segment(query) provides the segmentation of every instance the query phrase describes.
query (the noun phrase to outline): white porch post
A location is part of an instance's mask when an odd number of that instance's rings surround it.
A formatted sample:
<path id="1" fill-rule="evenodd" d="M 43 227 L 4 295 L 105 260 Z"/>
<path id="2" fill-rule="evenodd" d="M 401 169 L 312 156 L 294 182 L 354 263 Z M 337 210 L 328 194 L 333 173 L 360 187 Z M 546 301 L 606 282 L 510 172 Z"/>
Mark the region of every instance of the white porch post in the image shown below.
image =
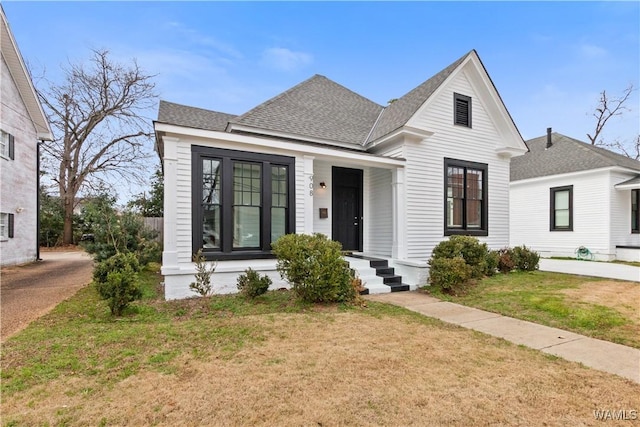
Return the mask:
<path id="1" fill-rule="evenodd" d="M 313 202 L 314 186 L 313 166 L 315 157 L 306 155 L 304 157 L 304 184 L 303 182 L 304 190 L 304 228 L 301 233 L 312 234 L 313 232 L 313 212 L 314 206 Z"/>
<path id="2" fill-rule="evenodd" d="M 163 269 L 170 268 L 177 268 L 178 262 L 176 238 L 177 232 L 176 228 L 177 216 L 177 192 L 176 185 L 164 185 L 164 247 L 162 257 L 162 261 Z M 164 183 L 177 183 L 177 150 L 178 138 L 163 137 L 164 147 L 164 155 L 163 159 L 164 171 Z"/>
<path id="3" fill-rule="evenodd" d="M 406 249 L 405 194 L 405 172 L 404 168 L 395 168 L 392 173 L 392 214 L 393 228 L 392 257 L 395 259 L 407 259 Z"/>

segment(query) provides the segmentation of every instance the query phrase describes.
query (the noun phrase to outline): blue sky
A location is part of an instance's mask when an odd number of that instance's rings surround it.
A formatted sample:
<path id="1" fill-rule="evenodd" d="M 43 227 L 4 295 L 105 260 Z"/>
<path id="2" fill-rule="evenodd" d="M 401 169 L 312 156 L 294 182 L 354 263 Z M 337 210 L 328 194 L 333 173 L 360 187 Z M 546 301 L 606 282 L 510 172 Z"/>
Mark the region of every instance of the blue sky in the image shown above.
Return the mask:
<path id="1" fill-rule="evenodd" d="M 640 88 L 640 2 L 630 2 L 220 2 L 29 2 L 3 1 L 3 7 L 23 56 L 33 70 L 45 68 L 49 79 L 58 77 L 60 65 L 87 59 L 90 48 L 108 48 L 118 60 L 136 59 L 149 74 L 155 74 L 161 99 L 237 115 L 313 75 L 323 75 L 380 104 L 399 97 L 469 51 L 476 49 L 525 140 L 545 134 L 547 127 L 584 141 L 594 125 L 592 113 L 602 89 L 616 97 L 631 83 Z M 633 111 L 611 121 L 603 137 L 608 140 L 631 141 L 640 129 L 640 100 L 637 90 L 627 104 Z M 151 120 L 158 112 L 150 111 Z"/>

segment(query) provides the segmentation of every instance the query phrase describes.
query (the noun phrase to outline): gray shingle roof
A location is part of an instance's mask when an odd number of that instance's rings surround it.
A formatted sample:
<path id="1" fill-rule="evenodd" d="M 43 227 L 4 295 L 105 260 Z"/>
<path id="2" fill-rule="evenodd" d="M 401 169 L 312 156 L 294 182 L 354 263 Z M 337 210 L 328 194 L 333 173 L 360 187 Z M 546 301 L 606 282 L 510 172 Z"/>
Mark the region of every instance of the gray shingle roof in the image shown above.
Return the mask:
<path id="1" fill-rule="evenodd" d="M 510 177 L 511 181 L 515 181 L 564 173 L 575 172 L 601 168 L 617 166 L 640 171 L 640 162 L 610 151 L 554 132 L 552 136 L 552 146 L 546 150 L 546 135 L 525 142 L 529 149 L 524 155 L 512 158 Z"/>
<path id="2" fill-rule="evenodd" d="M 336 83 L 321 75 L 316 75 L 265 102 L 231 121 L 232 123 L 251 127 L 306 137 L 360 145 L 364 142 L 383 107 Z"/>
<path id="3" fill-rule="evenodd" d="M 452 73 L 473 51 L 470 51 L 450 65 L 403 96 L 387 106 L 371 134 L 367 142 L 371 142 L 392 132 L 403 126 L 417 111 L 424 103 Z"/>
<path id="4" fill-rule="evenodd" d="M 474 50 L 472 50 L 420 85 L 386 107 L 381 106 L 370 100 L 321 75 L 316 75 L 272 98 L 243 114 L 238 116 L 162 101 L 160 103 L 158 122 L 167 123 L 208 130 L 233 131 L 227 124 L 248 127 L 251 132 L 264 133 L 274 132 L 288 134 L 297 139 L 316 139 L 325 141 L 352 145 L 359 148 L 382 137 L 404 126 L 419 109 Z"/>
<path id="5" fill-rule="evenodd" d="M 161 100 L 159 105 L 158 122 L 200 129 L 207 130 L 224 131 L 228 122 L 237 116 L 234 115 L 207 110 L 199 108 L 182 105 Z"/>
<path id="6" fill-rule="evenodd" d="M 616 188 L 618 186 L 621 186 L 640 185 L 640 175 L 623 182 L 616 184 Z"/>

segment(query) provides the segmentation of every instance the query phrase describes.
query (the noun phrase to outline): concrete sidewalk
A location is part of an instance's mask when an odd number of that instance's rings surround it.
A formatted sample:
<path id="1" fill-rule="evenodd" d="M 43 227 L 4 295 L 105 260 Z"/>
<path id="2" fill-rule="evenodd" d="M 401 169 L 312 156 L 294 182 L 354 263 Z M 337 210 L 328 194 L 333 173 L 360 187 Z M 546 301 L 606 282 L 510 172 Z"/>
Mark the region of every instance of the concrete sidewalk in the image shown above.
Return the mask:
<path id="1" fill-rule="evenodd" d="M 369 300 L 383 302 L 401 306 L 424 315 L 501 338 L 517 344 L 525 346 L 572 361 L 579 362 L 592 368 L 618 375 L 640 384 L 640 350 L 617 344 L 584 336 L 570 332 L 504 316 L 440 300 L 416 291 L 411 291 L 365 296 Z"/>
<path id="2" fill-rule="evenodd" d="M 617 263 L 576 260 L 564 260 L 541 258 L 539 262 L 539 266 L 540 270 L 545 271 L 556 272 L 579 275 L 588 276 L 609 278 L 623 280 L 640 282 L 640 267 Z"/>

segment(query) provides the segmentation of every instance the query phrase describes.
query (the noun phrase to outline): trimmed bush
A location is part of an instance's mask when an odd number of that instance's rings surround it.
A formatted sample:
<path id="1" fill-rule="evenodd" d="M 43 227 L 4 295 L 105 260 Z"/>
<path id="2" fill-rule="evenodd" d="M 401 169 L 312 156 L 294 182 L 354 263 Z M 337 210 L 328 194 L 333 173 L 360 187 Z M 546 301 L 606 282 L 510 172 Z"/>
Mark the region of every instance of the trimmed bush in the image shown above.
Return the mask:
<path id="1" fill-rule="evenodd" d="M 342 255 L 340 243 L 328 239 L 325 235 L 317 233 L 312 235 L 300 234 L 290 234 L 282 236 L 272 245 L 274 253 L 277 257 L 277 268 L 282 278 L 289 282 L 293 290 L 300 299 L 307 302 L 354 302 L 356 295 L 355 289 L 351 282 L 352 278 L 349 265 Z"/>
<path id="2" fill-rule="evenodd" d="M 492 276 L 496 274 L 496 270 L 498 269 L 499 261 L 499 252 L 494 250 L 490 250 L 487 254 L 486 259 L 487 266 L 487 270 L 486 272 L 487 276 Z"/>
<path id="3" fill-rule="evenodd" d="M 135 273 L 140 272 L 140 265 L 135 254 L 131 253 L 125 253 L 121 252 L 116 254 L 97 264 L 94 269 L 93 276 L 94 281 L 100 283 L 104 283 L 107 281 L 107 277 L 110 272 L 121 271 L 128 267 Z"/>
<path id="4" fill-rule="evenodd" d="M 511 272 L 515 268 L 515 264 L 513 260 L 513 251 L 509 248 L 504 248 L 498 251 L 499 258 L 498 259 L 498 270 L 502 273 L 506 274 Z"/>
<path id="5" fill-rule="evenodd" d="M 472 277 L 472 269 L 463 258 L 458 256 L 453 258 L 434 258 L 430 260 L 429 281 L 431 285 L 441 289 L 447 293 L 457 293 L 465 290 Z"/>
<path id="6" fill-rule="evenodd" d="M 262 278 L 259 273 L 251 268 L 247 268 L 244 273 L 237 278 L 237 288 L 241 293 L 250 298 L 254 298 L 267 292 L 273 281 L 265 274 Z"/>
<path id="7" fill-rule="evenodd" d="M 96 287 L 102 299 L 108 300 L 108 304 L 112 315 L 120 316 L 129 303 L 142 297 L 142 293 L 138 281 L 138 274 L 128 265 L 121 269 L 112 271 L 108 273 L 104 282 L 96 281 Z"/>
<path id="8" fill-rule="evenodd" d="M 512 248 L 513 260 L 516 268 L 521 271 L 536 271 L 539 267 L 539 261 L 540 257 L 538 253 L 529 249 L 524 245 L 516 247 Z"/>
<path id="9" fill-rule="evenodd" d="M 471 269 L 471 278 L 479 279 L 487 274 L 487 256 L 489 252 L 486 243 L 480 243 L 478 239 L 472 236 L 454 235 L 448 240 L 440 242 L 434 249 L 432 255 L 432 259 L 444 258 L 451 259 L 458 257 L 463 258 L 465 262 Z"/>

